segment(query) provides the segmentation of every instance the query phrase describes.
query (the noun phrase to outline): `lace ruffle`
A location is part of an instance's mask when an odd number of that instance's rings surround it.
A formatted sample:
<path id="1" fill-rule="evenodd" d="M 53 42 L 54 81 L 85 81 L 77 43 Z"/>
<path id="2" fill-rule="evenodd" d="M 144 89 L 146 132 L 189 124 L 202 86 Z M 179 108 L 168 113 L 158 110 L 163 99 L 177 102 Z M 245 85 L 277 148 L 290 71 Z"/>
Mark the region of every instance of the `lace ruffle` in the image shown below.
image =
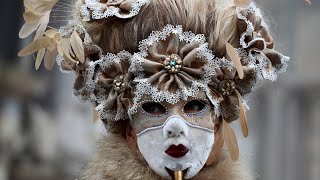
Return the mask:
<path id="1" fill-rule="evenodd" d="M 146 4 L 149 0 L 134 0 L 136 1 L 128 0 L 110 0 L 106 3 L 101 3 L 100 0 L 85 0 L 85 2 L 82 6 L 80 12 L 84 21 L 96 20 L 103 19 L 114 16 L 119 18 L 124 19 L 130 18 L 137 15 L 139 12 L 142 6 Z"/>

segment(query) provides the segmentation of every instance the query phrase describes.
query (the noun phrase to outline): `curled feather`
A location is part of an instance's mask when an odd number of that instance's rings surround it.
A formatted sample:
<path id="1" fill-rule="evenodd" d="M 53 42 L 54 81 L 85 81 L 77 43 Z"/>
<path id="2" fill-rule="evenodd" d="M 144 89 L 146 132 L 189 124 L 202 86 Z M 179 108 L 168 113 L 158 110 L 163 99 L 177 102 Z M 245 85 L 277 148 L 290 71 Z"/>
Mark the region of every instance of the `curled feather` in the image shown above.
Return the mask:
<path id="1" fill-rule="evenodd" d="M 224 144 L 223 130 L 223 126 L 220 126 L 216 134 L 215 135 L 215 141 L 213 145 L 208 159 L 206 163 L 206 165 L 210 165 L 217 159 L 218 155 L 220 152 Z"/>
<path id="2" fill-rule="evenodd" d="M 233 161 L 237 161 L 239 158 L 239 152 L 238 143 L 235 134 L 233 130 L 225 120 L 223 120 L 223 135 L 225 142 L 227 145 L 229 152 L 230 155 Z"/>
<path id="3" fill-rule="evenodd" d="M 242 100 L 240 93 L 239 94 L 238 90 L 234 91 L 236 92 L 239 104 L 240 114 L 240 121 L 242 132 L 244 137 L 248 137 L 248 130 L 247 119 L 244 106 Z"/>
<path id="4" fill-rule="evenodd" d="M 239 75 L 239 78 L 242 79 L 243 79 L 244 75 L 243 66 L 242 66 L 238 52 L 236 51 L 232 45 L 227 42 L 226 43 L 226 48 L 227 54 L 234 64 Z"/>

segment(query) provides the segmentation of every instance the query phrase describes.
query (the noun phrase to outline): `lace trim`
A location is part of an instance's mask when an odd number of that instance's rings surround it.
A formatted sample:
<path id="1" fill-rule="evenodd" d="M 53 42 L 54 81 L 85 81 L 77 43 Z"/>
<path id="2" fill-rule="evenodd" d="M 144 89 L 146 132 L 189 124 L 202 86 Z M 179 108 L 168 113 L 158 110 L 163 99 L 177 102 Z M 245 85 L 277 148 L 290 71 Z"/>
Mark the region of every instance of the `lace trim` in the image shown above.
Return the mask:
<path id="1" fill-rule="evenodd" d="M 238 19 L 244 20 L 246 22 L 247 26 L 246 32 L 241 35 L 240 40 L 240 44 L 241 48 L 236 49 L 245 64 L 250 68 L 255 69 L 257 73 L 257 77 L 260 79 L 267 79 L 272 81 L 276 81 L 278 74 L 285 72 L 288 66 L 287 63 L 288 62 L 290 58 L 282 55 L 281 64 L 276 67 L 273 67 L 269 70 L 266 68 L 269 64 L 270 63 L 267 57 L 261 55 L 262 50 L 260 53 L 253 54 L 251 53 L 247 53 L 245 49 L 249 47 L 254 43 L 259 40 L 263 41 L 265 46 L 264 48 L 265 50 L 267 43 L 266 45 L 265 40 L 258 35 L 255 35 L 251 41 L 247 43 L 245 42 L 246 36 L 252 36 L 254 31 L 254 28 L 252 22 L 248 20 L 247 16 L 250 14 L 254 14 L 255 16 L 262 17 L 260 9 L 256 7 L 254 3 L 253 2 L 248 6 L 250 7 L 246 8 L 237 7 L 237 15 Z M 265 25 L 265 22 L 262 22 L 263 25 Z"/>
<path id="2" fill-rule="evenodd" d="M 246 32 L 241 35 L 240 40 L 240 46 L 245 49 L 245 48 L 249 48 L 248 47 L 257 40 L 255 38 L 251 41 L 248 43 L 245 42 L 246 35 L 247 36 L 253 35 L 254 29 L 252 22 L 247 19 L 247 16 L 250 14 L 255 14 L 256 16 L 256 12 L 259 12 L 260 15 L 260 10 L 256 7 L 254 3 L 253 2 L 248 6 L 250 7 L 246 8 L 237 7 L 236 12 L 237 10 L 237 18 L 245 21 L 247 25 L 247 29 Z"/>
<path id="3" fill-rule="evenodd" d="M 129 13 L 130 14 L 120 14 L 121 9 L 117 7 L 111 6 L 107 7 L 106 4 L 100 3 L 100 0 L 85 0 L 85 4 L 81 7 L 80 12 L 83 18 L 83 21 L 89 21 L 92 19 L 102 19 L 114 16 L 124 19 L 130 18 L 137 15 L 139 12 L 142 6 L 151 0 L 137 0 L 137 1 L 133 3 L 132 8 Z"/>
<path id="4" fill-rule="evenodd" d="M 105 110 L 105 105 L 103 101 L 101 104 L 100 104 L 95 108 L 98 112 L 100 116 L 100 119 L 105 119 L 117 121 L 122 120 L 130 118 L 129 117 L 126 111 L 123 109 L 118 113 L 117 111 L 111 110 Z"/>
<path id="5" fill-rule="evenodd" d="M 137 83 L 136 87 L 135 96 L 133 99 L 133 106 L 129 110 L 129 114 L 131 115 L 137 112 L 138 106 L 141 99 L 143 95 L 150 95 L 153 101 L 158 102 L 165 101 L 169 103 L 174 104 L 181 100 L 187 100 L 188 97 L 195 97 L 199 94 L 200 89 L 208 93 L 206 85 L 211 82 L 211 76 L 216 74 L 216 69 L 220 69 L 221 59 L 214 56 L 211 50 L 208 49 L 208 44 L 204 42 L 207 41 L 206 40 L 204 35 L 200 34 L 197 35 L 191 32 L 183 32 L 182 26 L 166 25 L 162 31 L 153 31 L 148 38 L 144 40 L 139 43 L 139 48 L 140 52 L 135 54 L 132 58 L 132 66 L 131 71 L 135 73 L 136 77 L 134 81 Z M 159 41 L 165 41 L 169 37 L 171 33 L 179 35 L 179 40 L 187 43 L 196 42 L 201 45 L 197 48 L 197 57 L 204 59 L 207 61 L 206 65 L 204 66 L 205 72 L 204 76 L 199 80 L 193 81 L 191 87 L 186 87 L 182 89 L 178 89 L 174 94 L 168 91 L 161 91 L 156 87 L 152 86 L 148 81 L 143 72 L 143 68 L 141 64 L 144 58 L 148 56 L 148 47 Z M 212 99 L 214 104 L 218 107 L 217 103 Z"/>
<path id="6" fill-rule="evenodd" d="M 95 109 L 99 112 L 101 120 L 102 119 L 111 119 L 116 120 L 116 121 L 121 119 L 128 118 L 128 115 L 127 113 L 123 108 L 120 113 L 115 112 L 117 111 L 111 110 L 105 110 L 105 102 L 107 99 L 106 93 L 106 89 L 103 88 L 97 84 L 98 78 L 102 73 L 102 71 L 106 71 L 111 65 L 115 63 L 118 64 L 122 62 L 122 61 L 129 60 L 132 56 L 129 52 L 125 51 L 122 51 L 117 54 L 107 53 L 108 54 L 102 56 L 99 60 L 93 62 L 93 61 L 90 62 L 87 68 L 87 72 L 86 87 L 87 90 L 98 105 Z"/>

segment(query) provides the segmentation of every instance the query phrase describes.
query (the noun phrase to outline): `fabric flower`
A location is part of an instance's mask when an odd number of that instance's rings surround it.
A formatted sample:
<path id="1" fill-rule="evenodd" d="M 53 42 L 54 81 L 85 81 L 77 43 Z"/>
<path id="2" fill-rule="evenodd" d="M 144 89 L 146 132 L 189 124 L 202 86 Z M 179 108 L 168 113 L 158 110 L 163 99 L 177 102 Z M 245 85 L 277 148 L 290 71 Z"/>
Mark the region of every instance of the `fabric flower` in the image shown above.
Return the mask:
<path id="1" fill-rule="evenodd" d="M 135 54 L 131 61 L 133 65 L 132 70 L 138 77 L 134 80 L 137 82 L 136 90 L 135 103 L 137 103 L 144 94 L 151 95 L 154 101 L 158 102 L 164 100 L 173 104 L 177 102 L 181 99 L 187 99 L 189 96 L 196 97 L 200 89 L 204 89 L 209 80 L 209 76 L 214 73 L 216 66 L 214 56 L 208 48 L 203 35 L 196 35 L 190 32 L 183 32 L 181 26 L 174 27 L 171 25 L 167 25 L 162 32 L 154 32 L 146 39 L 140 42 L 140 52 Z"/>
<path id="2" fill-rule="evenodd" d="M 239 118 L 239 116 L 244 137 L 248 136 L 248 130 L 245 112 L 246 103 L 243 99 L 244 96 L 252 91 L 256 86 L 258 80 L 263 79 L 276 80 L 278 74 L 285 71 L 287 66 L 288 57 L 284 56 L 275 50 L 273 39 L 261 17 L 260 12 L 253 3 L 250 3 L 249 7 L 237 7 L 237 13 L 238 21 L 237 23 L 240 36 L 239 42 L 241 47 L 235 48 L 228 43 L 226 43 L 227 55 L 228 59 L 222 58 L 220 68 L 215 75 L 211 77 L 211 81 L 209 84 L 210 92 L 217 96 L 218 93 L 223 97 L 223 101 L 220 103 L 221 115 L 224 120 L 229 123 Z"/>
<path id="3" fill-rule="evenodd" d="M 85 2 L 82 6 L 81 10 L 81 14 L 83 18 L 83 21 L 86 21 L 103 19 L 114 16 L 119 18 L 124 19 L 130 18 L 137 15 L 139 12 L 142 6 L 146 4 L 149 0 L 107 0 L 107 2 L 99 0 L 85 0 Z"/>
<path id="4" fill-rule="evenodd" d="M 262 78 L 267 79 L 274 81 L 277 79 L 277 74 L 281 73 L 286 71 L 287 66 L 287 62 L 290 58 L 283 55 L 274 49 L 274 43 L 273 39 L 268 30 L 267 26 L 264 22 L 261 16 L 260 11 L 252 2 L 248 8 L 237 8 L 237 12 L 238 20 L 237 24 L 238 26 L 238 30 L 241 35 L 240 41 L 240 45 L 241 49 L 238 50 L 242 59 L 243 65 L 256 66 L 257 70 L 260 74 Z"/>
<path id="5" fill-rule="evenodd" d="M 132 80 L 132 74 L 128 71 L 130 65 L 129 61 L 131 54 L 125 51 L 122 51 L 116 55 L 110 53 L 104 56 L 98 61 L 91 61 L 88 66 L 87 71 L 86 91 L 91 93 L 91 98 L 94 97 L 94 100 L 97 106 L 96 109 L 99 113 L 102 120 L 106 120 L 110 121 L 124 119 L 128 118 L 127 112 L 127 108 L 131 105 L 131 88 L 130 83 Z"/>

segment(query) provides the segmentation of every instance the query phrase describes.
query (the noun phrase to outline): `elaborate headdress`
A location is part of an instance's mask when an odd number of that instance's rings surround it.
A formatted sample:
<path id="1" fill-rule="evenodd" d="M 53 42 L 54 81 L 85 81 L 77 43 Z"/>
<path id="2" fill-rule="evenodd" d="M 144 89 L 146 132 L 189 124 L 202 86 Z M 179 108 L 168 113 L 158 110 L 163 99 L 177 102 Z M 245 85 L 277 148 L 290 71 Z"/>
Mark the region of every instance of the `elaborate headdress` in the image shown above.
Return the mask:
<path id="1" fill-rule="evenodd" d="M 236 21 L 229 27 L 235 29 L 232 38 L 216 39 L 218 31 L 210 28 L 219 28 L 216 23 L 208 24 L 205 30 L 198 28 L 197 32 L 192 32 L 178 21 L 174 24 L 157 25 L 162 28 L 146 27 L 136 23 L 136 18 L 149 18 L 142 15 L 149 12 L 151 7 L 162 6 L 151 0 L 77 0 L 73 19 L 61 27 L 55 28 L 48 26 L 51 10 L 60 7 L 58 0 L 24 0 L 25 8 L 24 18 L 26 22 L 20 32 L 20 37 L 24 38 L 36 31 L 34 41 L 20 52 L 20 57 L 37 52 L 36 66 L 38 70 L 43 58 L 45 67 L 50 70 L 56 61 L 62 71 L 73 72 L 77 75 L 74 86 L 74 94 L 83 100 L 92 102 L 108 129 L 116 125 L 116 121 L 125 120 L 131 121 L 143 102 L 147 101 L 172 104 L 198 97 L 200 92 L 204 93 L 209 101 L 208 113 L 215 116 L 214 121 L 218 121 L 222 126 L 219 130 L 209 158 L 207 162 L 209 164 L 213 162 L 217 153 L 225 141 L 228 146 L 232 159 L 237 160 L 239 155 L 237 143 L 234 133 L 228 123 L 240 118 L 243 135 L 248 137 L 248 130 L 245 112 L 248 107 L 243 97 L 254 90 L 261 80 L 266 79 L 276 81 L 278 74 L 286 71 L 288 58 L 274 49 L 274 42 L 260 11 L 252 1 L 236 1 L 235 12 Z M 186 120 L 192 126 L 201 127 L 213 132 L 212 125 L 192 120 Z M 146 129 L 158 126 L 166 122 L 153 123 L 148 123 L 136 131 L 142 134 Z M 215 48 L 214 40 L 223 45 L 224 49 Z M 116 42 L 116 36 L 123 37 L 122 42 Z M 124 26 L 128 26 L 126 32 L 120 31 Z M 212 17 L 220 14 L 212 12 Z M 169 22 L 176 22 L 168 17 Z M 127 38 L 131 40 L 126 44 Z"/>

